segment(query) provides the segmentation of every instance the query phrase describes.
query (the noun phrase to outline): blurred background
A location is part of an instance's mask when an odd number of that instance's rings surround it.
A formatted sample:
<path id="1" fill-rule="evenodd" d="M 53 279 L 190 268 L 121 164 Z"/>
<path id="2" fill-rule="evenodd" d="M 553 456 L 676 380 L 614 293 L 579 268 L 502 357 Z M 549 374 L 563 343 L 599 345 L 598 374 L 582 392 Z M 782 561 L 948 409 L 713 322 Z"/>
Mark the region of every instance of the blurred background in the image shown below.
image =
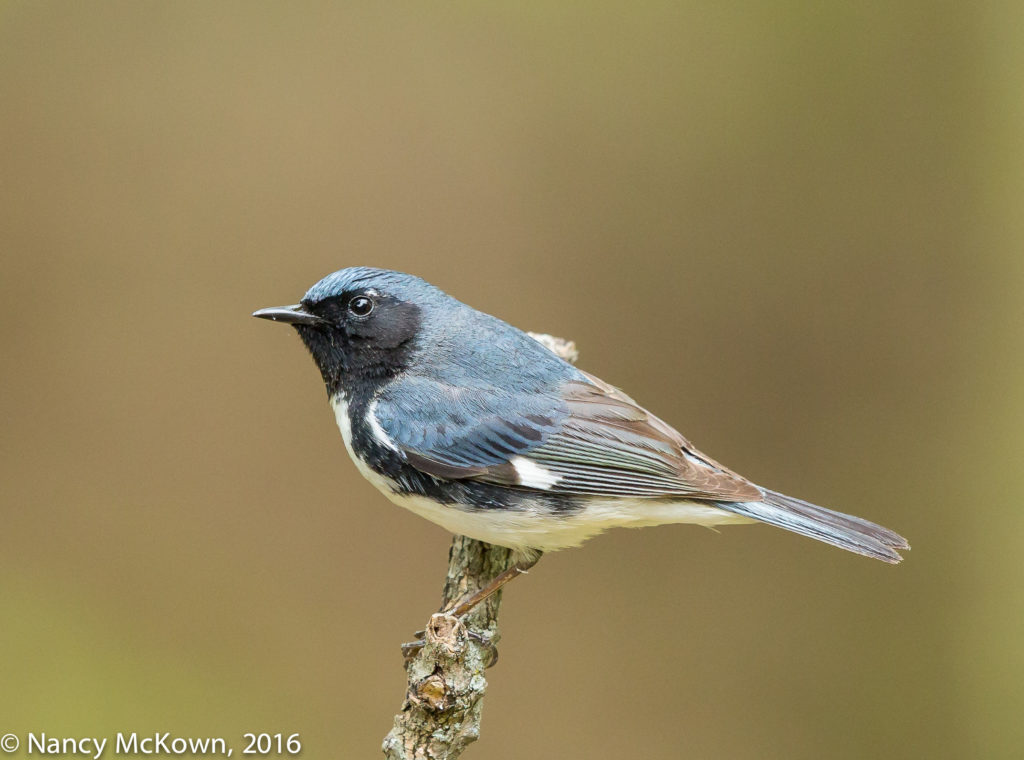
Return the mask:
<path id="1" fill-rule="evenodd" d="M 438 605 L 449 536 L 389 503 L 360 478 L 345 454 L 316 369 L 292 331 L 249 318 L 255 308 L 294 302 L 323 274 L 357 263 L 410 271 L 516 326 L 574 338 L 585 369 L 625 389 L 716 457 L 759 483 L 878 521 L 907 535 L 915 550 L 893 568 L 767 527 L 669 527 L 608 533 L 582 548 L 549 556 L 504 596 L 502 659 L 490 677 L 478 758 L 1019 758 L 1024 747 L 1024 508 L 1024 359 L 1024 33 L 1020 2 L 712 3 L 148 3 L 58 4 L 0 3 L 0 354 L 4 366 L 0 413 L 0 731 L 103 736 L 122 731 L 238 736 L 244 731 L 301 732 L 307 757 L 375 757 L 405 689 L 399 647 Z"/>

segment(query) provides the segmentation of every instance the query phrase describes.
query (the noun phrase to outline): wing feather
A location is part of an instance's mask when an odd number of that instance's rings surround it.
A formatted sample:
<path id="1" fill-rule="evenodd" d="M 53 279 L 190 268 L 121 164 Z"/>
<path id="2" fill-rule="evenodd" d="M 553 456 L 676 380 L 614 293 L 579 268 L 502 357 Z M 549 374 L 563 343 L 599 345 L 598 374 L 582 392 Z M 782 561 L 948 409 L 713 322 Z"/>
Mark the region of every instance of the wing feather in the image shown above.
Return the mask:
<path id="1" fill-rule="evenodd" d="M 759 500 L 764 494 L 758 487 L 699 452 L 677 431 L 635 403 L 621 391 L 583 372 L 580 378 L 560 384 L 549 393 L 514 393 L 498 388 L 452 388 L 435 381 L 417 379 L 402 388 L 402 395 L 384 392 L 375 405 L 376 420 L 412 466 L 435 477 L 450 479 L 474 479 L 508 486 L 525 487 L 517 476 L 513 458 L 524 457 L 555 476 L 544 491 L 579 495 L 692 498 L 738 501 Z"/>

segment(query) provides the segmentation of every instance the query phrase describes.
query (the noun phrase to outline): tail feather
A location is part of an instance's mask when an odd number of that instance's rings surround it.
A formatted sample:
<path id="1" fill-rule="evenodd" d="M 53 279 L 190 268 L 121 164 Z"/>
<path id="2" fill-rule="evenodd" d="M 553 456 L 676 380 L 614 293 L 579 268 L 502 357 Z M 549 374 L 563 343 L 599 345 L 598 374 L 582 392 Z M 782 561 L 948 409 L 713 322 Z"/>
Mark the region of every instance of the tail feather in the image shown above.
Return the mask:
<path id="1" fill-rule="evenodd" d="M 765 490 L 764 499 L 759 502 L 717 502 L 716 505 L 725 510 L 819 540 L 846 550 L 894 564 L 903 559 L 897 550 L 905 550 L 910 548 L 905 538 L 887 528 L 857 517 L 837 512 L 776 492 Z"/>

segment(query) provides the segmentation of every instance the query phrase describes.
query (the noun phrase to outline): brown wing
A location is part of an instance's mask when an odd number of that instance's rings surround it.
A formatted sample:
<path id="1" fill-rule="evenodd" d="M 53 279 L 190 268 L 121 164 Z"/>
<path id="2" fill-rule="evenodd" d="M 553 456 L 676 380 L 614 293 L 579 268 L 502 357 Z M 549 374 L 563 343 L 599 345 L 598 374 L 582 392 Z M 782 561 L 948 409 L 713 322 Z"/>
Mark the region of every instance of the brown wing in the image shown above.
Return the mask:
<path id="1" fill-rule="evenodd" d="M 623 392 L 593 376 L 586 375 L 588 382 L 569 382 L 563 389 L 563 397 L 569 411 L 560 428 L 541 445 L 523 454 L 559 479 L 548 490 L 597 495 L 666 496 L 734 501 L 758 501 L 764 493 L 755 485 L 700 452 L 674 428 L 641 407 Z"/>

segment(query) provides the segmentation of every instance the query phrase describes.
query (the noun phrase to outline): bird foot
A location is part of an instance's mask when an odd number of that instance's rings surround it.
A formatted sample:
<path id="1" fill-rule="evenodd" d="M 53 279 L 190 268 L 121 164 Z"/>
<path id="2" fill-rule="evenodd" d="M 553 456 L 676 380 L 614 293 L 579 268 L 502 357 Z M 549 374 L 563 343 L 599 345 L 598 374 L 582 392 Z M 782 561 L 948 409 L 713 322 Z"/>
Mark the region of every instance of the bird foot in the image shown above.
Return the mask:
<path id="1" fill-rule="evenodd" d="M 498 661 L 498 652 L 495 644 L 491 641 L 490 636 L 466 629 L 462 624 L 461 620 L 445 613 L 436 613 L 431 620 L 432 625 L 438 617 L 454 621 L 454 626 L 447 627 L 450 630 L 460 628 L 465 637 L 475 642 L 485 650 L 485 654 L 483 658 L 486 668 L 492 667 Z M 400 645 L 404 663 L 406 668 L 428 643 L 426 629 L 413 632 L 414 640 Z M 450 637 L 444 636 L 445 642 L 451 649 L 451 643 L 446 640 Z M 431 638 L 437 638 L 435 633 Z"/>
<path id="2" fill-rule="evenodd" d="M 441 631 L 442 627 L 450 634 L 461 628 L 466 636 L 476 642 L 487 650 L 487 655 L 484 659 L 487 667 L 491 667 L 497 662 L 498 656 L 497 649 L 488 636 L 466 629 L 461 620 L 484 601 L 513 579 L 526 573 L 538 561 L 540 554 L 535 555 L 521 560 L 501 573 L 485 586 L 450 603 L 440 612 L 433 615 L 428 625 L 431 630 L 430 638 L 449 638 Z M 423 630 L 414 632 L 415 640 L 401 645 L 404 662 L 407 666 L 426 645 L 428 636 L 427 631 Z M 452 621 L 444 626 L 438 626 L 440 621 Z"/>

